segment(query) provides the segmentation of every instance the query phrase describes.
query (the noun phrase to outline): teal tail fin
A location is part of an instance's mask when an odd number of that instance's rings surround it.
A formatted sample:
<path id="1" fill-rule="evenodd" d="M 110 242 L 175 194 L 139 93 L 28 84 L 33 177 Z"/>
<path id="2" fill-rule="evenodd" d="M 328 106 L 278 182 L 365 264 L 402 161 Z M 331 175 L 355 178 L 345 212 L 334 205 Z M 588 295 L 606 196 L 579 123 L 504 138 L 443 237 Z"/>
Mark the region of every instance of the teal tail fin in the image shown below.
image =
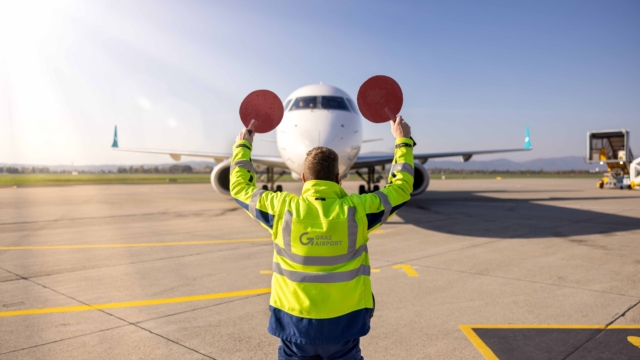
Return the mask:
<path id="1" fill-rule="evenodd" d="M 114 132 L 114 137 L 113 142 L 111 147 L 114 148 L 119 148 L 118 143 L 117 126 L 116 124 Z"/>
<path id="2" fill-rule="evenodd" d="M 526 126 L 525 132 L 525 136 L 524 149 L 528 150 L 532 149 L 532 146 L 530 136 L 529 126 Z"/>

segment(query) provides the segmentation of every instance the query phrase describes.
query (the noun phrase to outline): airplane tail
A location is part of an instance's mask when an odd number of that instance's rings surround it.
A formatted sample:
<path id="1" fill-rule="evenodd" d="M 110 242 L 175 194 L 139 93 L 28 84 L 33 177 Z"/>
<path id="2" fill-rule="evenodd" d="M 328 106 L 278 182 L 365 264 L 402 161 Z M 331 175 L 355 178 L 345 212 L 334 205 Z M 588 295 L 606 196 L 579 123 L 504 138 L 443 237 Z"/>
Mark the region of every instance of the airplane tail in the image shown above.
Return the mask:
<path id="1" fill-rule="evenodd" d="M 113 148 L 117 148 L 119 147 L 118 143 L 117 126 L 116 124 L 114 132 L 114 137 L 113 142 L 111 147 Z"/>
<path id="2" fill-rule="evenodd" d="M 524 149 L 529 150 L 533 149 L 532 148 L 531 140 L 530 137 L 529 126 L 526 126 L 525 132 L 525 136 Z"/>

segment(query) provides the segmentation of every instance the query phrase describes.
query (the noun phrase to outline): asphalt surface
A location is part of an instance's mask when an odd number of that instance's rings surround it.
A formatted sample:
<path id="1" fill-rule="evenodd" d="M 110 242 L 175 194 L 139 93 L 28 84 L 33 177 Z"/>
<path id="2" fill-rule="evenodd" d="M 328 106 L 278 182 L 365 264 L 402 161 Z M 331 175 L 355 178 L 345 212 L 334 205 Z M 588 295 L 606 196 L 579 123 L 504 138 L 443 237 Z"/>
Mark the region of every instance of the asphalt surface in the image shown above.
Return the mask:
<path id="1" fill-rule="evenodd" d="M 426 193 L 415 198 L 370 239 L 372 267 L 380 270 L 371 274 L 377 307 L 370 334 L 361 340 L 365 359 L 440 359 L 535 358 L 536 351 L 550 358 L 640 359 L 640 302 L 640 191 L 597 190 L 593 179 L 515 179 L 507 180 L 434 180 Z M 218 194 L 207 184 L 180 184 L 37 187 L 0 189 L 0 359 L 275 359 L 278 340 L 266 332 L 272 248 L 267 231 L 245 214 L 232 199 Z M 285 191 L 300 192 L 301 183 L 284 183 Z M 481 328 L 509 325 L 508 332 Z M 355 191 L 358 183 L 346 183 L 347 191 Z M 545 325 L 553 330 L 537 331 L 529 329 Z"/>

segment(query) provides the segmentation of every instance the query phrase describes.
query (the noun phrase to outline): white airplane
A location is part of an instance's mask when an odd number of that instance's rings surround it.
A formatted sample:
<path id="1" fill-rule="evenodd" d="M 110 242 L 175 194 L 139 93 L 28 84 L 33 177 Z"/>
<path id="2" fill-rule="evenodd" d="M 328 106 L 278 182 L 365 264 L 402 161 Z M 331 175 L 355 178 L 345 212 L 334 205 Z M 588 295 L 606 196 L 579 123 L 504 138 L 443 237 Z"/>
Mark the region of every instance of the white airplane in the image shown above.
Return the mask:
<path id="1" fill-rule="evenodd" d="M 263 189 L 267 190 L 282 191 L 282 185 L 276 185 L 276 181 L 288 170 L 294 179 L 300 180 L 306 153 L 316 146 L 326 146 L 336 151 L 339 156 L 339 168 L 342 178 L 347 177 L 352 170 L 365 181 L 367 185 L 360 185 L 359 192 L 363 193 L 379 190 L 379 183 L 386 165 L 392 162 L 394 154 L 376 155 L 359 155 L 363 143 L 382 139 L 362 140 L 362 120 L 355 102 L 347 93 L 334 86 L 320 84 L 301 87 L 288 96 L 284 103 L 284 116 L 276 131 L 276 142 L 281 157 L 252 155 L 252 159 L 257 168 L 262 164 L 265 174 Z M 112 149 L 120 151 L 167 154 L 177 162 L 184 156 L 214 159 L 217 164 L 211 174 L 211 184 L 217 192 L 229 195 L 230 163 L 231 152 L 215 153 L 119 148 L 116 127 Z M 428 188 L 430 178 L 427 170 L 423 165 L 431 158 L 436 158 L 461 156 L 463 162 L 469 161 L 473 155 L 522 151 L 528 151 L 532 149 L 527 126 L 524 148 L 475 151 L 468 151 L 433 153 L 415 153 L 415 170 L 413 195 L 421 194 Z M 275 168 L 280 170 L 277 178 Z M 365 169 L 367 173 L 363 175 L 360 171 Z"/>

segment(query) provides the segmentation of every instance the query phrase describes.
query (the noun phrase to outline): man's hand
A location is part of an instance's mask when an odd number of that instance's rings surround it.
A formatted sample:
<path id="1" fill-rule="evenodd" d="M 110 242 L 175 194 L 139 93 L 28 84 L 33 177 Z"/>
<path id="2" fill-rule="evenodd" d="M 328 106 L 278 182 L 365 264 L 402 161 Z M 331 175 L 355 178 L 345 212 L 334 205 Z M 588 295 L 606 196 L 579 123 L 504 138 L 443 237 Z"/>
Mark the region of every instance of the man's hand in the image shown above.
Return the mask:
<path id="1" fill-rule="evenodd" d="M 255 136 L 255 131 L 253 131 L 253 128 L 255 123 L 256 122 L 252 121 L 249 126 L 249 127 L 242 130 L 239 134 L 236 139 L 236 142 L 241 140 L 245 140 L 251 143 L 252 145 L 254 134 Z"/>
<path id="2" fill-rule="evenodd" d="M 391 120 L 391 131 L 393 135 L 396 139 L 399 138 L 411 138 L 411 128 L 404 120 L 401 116 L 397 116 L 395 120 Z"/>

